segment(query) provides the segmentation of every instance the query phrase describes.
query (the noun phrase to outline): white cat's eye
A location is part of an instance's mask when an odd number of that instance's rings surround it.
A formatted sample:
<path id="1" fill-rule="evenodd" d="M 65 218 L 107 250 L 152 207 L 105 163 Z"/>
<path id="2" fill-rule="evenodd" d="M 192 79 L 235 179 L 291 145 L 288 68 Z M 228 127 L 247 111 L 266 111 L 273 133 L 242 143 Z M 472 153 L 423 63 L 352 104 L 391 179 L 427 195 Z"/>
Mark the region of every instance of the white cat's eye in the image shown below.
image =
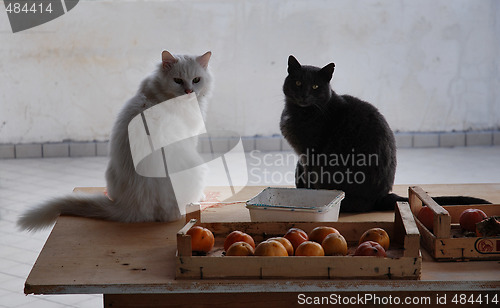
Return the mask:
<path id="1" fill-rule="evenodd" d="M 178 84 L 183 84 L 183 80 L 179 78 L 174 78 L 174 82 Z"/>
<path id="2" fill-rule="evenodd" d="M 296 81 L 296 85 L 299 86 L 303 85 L 302 84 L 300 81 Z"/>
<path id="3" fill-rule="evenodd" d="M 319 86 L 317 85 L 313 85 L 312 88 L 314 89 L 318 89 Z"/>
<path id="4" fill-rule="evenodd" d="M 195 77 L 197 78 L 194 78 L 192 82 L 195 83 L 196 83 L 200 82 L 201 78 L 199 77 Z"/>

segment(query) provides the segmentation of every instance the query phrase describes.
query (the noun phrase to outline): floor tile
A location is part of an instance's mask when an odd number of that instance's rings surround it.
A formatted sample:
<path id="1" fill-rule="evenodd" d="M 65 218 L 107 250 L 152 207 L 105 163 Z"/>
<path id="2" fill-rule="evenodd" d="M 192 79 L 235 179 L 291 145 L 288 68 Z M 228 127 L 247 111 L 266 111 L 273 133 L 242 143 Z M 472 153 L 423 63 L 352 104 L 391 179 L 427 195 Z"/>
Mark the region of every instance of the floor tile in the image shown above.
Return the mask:
<path id="1" fill-rule="evenodd" d="M 77 307 L 80 308 L 91 308 L 102 307 L 103 305 L 103 299 L 102 295 L 95 295 L 95 296 L 81 302 L 77 303 Z"/>
<path id="2" fill-rule="evenodd" d="M 27 307 L 38 307 L 38 305 L 39 299 L 26 296 L 20 292 L 16 293 L 10 292 L 6 292 L 8 293 L 2 294 L 0 303 L 6 307 L 11 308 L 15 308 L 20 306 L 29 304 L 29 306 L 24 306 Z"/>
<path id="3" fill-rule="evenodd" d="M 54 296 L 43 296 L 45 297 L 40 299 L 40 296 L 29 295 L 25 297 L 30 300 L 33 299 L 33 300 L 16 307 L 17 308 L 72 308 L 74 307 L 52 301 L 53 300 L 45 299 L 48 297 L 50 298 Z"/>

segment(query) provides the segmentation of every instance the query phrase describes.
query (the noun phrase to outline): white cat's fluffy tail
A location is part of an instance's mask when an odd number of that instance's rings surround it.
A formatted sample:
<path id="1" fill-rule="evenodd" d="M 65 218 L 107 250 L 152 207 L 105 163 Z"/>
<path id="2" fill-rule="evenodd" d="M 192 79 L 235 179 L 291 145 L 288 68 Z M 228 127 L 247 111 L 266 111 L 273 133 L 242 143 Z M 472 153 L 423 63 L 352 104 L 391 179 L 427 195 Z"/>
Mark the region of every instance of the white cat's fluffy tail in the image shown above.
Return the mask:
<path id="1" fill-rule="evenodd" d="M 37 207 L 29 210 L 20 217 L 17 223 L 18 227 L 22 230 L 35 231 L 49 227 L 54 224 L 59 215 L 69 215 L 94 218 L 110 219 L 113 206 L 113 202 L 104 195 L 77 195 L 56 198 L 43 203 Z"/>

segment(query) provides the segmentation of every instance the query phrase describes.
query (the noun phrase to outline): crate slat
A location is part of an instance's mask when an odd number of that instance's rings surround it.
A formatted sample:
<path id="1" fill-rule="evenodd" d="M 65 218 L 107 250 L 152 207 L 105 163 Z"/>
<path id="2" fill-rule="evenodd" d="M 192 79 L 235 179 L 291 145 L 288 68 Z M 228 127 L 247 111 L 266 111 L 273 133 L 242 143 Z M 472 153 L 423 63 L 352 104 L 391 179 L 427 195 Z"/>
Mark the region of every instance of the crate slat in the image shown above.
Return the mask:
<path id="1" fill-rule="evenodd" d="M 404 235 L 404 240 L 403 244 L 404 248 L 404 256 L 407 257 L 418 255 L 420 246 L 420 234 L 418 228 L 416 224 L 408 203 L 404 202 L 398 202 L 395 211 L 395 233 Z"/>
<path id="2" fill-rule="evenodd" d="M 224 257 L 216 258 L 196 256 L 189 258 L 182 258 L 178 260 L 177 273 L 178 277 L 190 279 L 252 278 L 259 279 L 292 278 L 317 279 L 359 278 L 384 279 L 415 279 L 420 276 L 421 262 L 421 257 L 407 258 L 398 258 L 394 259 L 373 257 L 355 257 L 351 256 L 339 257 L 234 257 Z"/>
<path id="3" fill-rule="evenodd" d="M 420 199 L 420 205 L 424 204 L 430 208 L 434 214 L 433 227 L 434 233 L 437 238 L 449 238 L 451 234 L 450 232 L 451 222 L 451 217 L 447 211 L 433 200 L 422 188 L 418 187 L 410 187 L 409 195 L 413 196 L 409 200 L 415 201 L 417 198 Z"/>
<path id="4" fill-rule="evenodd" d="M 199 220 L 193 219 L 191 219 L 182 229 L 178 231 L 177 236 L 177 244 L 178 256 L 191 256 L 192 252 L 191 236 L 187 235 L 188 230 L 192 228 L 197 222 Z"/>

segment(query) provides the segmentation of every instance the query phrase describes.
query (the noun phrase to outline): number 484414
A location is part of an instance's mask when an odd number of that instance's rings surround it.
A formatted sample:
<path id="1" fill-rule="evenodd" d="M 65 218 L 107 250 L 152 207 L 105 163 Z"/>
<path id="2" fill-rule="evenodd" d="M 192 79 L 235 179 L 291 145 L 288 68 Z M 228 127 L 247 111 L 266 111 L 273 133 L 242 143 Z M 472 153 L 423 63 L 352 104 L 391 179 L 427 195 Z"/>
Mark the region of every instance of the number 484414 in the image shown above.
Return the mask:
<path id="1" fill-rule="evenodd" d="M 12 2 L 7 5 L 6 10 L 8 13 L 21 14 L 28 14 L 32 13 L 34 14 L 39 13 L 43 13 L 45 12 L 50 14 L 53 10 L 52 11 L 51 3 L 31 3 L 33 4 L 24 3 L 24 4 L 16 2 Z"/>
<path id="2" fill-rule="evenodd" d="M 463 305 L 468 304 L 488 304 L 486 305 L 493 304 L 498 305 L 499 301 L 498 296 L 498 294 L 469 294 L 471 295 L 463 294 L 455 294 L 452 299 L 452 303 L 455 304 L 459 304 Z"/>

